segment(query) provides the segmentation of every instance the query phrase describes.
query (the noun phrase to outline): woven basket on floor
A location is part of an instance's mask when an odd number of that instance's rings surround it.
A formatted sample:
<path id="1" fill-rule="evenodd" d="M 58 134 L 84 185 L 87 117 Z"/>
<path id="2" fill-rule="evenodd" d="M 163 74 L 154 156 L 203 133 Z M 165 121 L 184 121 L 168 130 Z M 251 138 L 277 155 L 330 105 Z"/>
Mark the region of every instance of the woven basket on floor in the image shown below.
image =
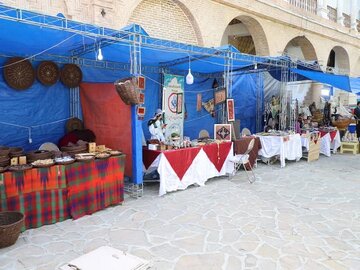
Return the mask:
<path id="1" fill-rule="evenodd" d="M 128 78 L 124 79 L 118 80 L 115 83 L 116 90 L 121 99 L 123 100 L 125 104 L 129 105 L 133 105 L 140 104 L 140 91 L 137 87 L 137 85 L 136 78 Z"/>
<path id="2" fill-rule="evenodd" d="M 5 212 L 0 212 L 0 248 L 2 248 L 10 246 L 14 244 L 17 240 L 20 234 L 22 228 L 24 224 L 24 214 L 20 212 L 11 211 L 7 211 Z"/>

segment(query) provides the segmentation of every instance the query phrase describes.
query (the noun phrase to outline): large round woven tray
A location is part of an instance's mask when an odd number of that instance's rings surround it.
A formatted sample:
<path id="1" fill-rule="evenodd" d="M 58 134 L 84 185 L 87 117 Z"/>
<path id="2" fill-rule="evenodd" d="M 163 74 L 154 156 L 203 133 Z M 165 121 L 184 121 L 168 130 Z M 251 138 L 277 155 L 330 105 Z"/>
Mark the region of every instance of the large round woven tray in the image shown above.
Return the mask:
<path id="1" fill-rule="evenodd" d="M 47 168 L 52 166 L 56 164 L 55 163 L 54 161 L 51 163 L 45 164 L 37 163 L 33 162 L 31 165 L 35 168 Z"/>
<path id="2" fill-rule="evenodd" d="M 50 61 L 44 61 L 39 64 L 39 65 L 37 69 L 37 78 L 42 84 L 46 86 L 50 86 L 56 83 L 58 80 L 60 76 L 59 68 L 58 67 L 54 62 Z"/>
<path id="3" fill-rule="evenodd" d="M 12 88 L 18 90 L 24 90 L 30 87 L 34 83 L 35 77 L 35 73 L 31 63 L 23 58 L 17 57 L 13 57 L 8 60 L 5 64 L 4 73 L 4 78 L 7 84 Z"/>
<path id="4" fill-rule="evenodd" d="M 33 151 L 29 152 L 26 154 L 28 162 L 31 163 L 37 160 L 49 159 L 53 158 L 54 154 L 52 152 L 44 150 L 35 150 L 37 151 Z"/>
<path id="5" fill-rule="evenodd" d="M 76 161 L 83 162 L 89 162 L 94 160 L 95 158 L 95 156 L 91 157 L 82 158 L 78 157 L 75 157 Z"/>
<path id="6" fill-rule="evenodd" d="M 56 164 L 59 165 L 67 165 L 71 164 L 75 162 L 75 159 L 71 159 L 73 160 L 65 161 L 56 161 Z"/>
<path id="7" fill-rule="evenodd" d="M 82 121 L 78 118 L 73 118 L 69 119 L 66 123 L 66 130 L 68 133 L 75 130 L 82 130 L 84 129 L 84 125 Z"/>
<path id="8" fill-rule="evenodd" d="M 20 147 L 12 147 L 10 148 L 10 152 L 9 156 L 12 157 L 18 157 L 23 155 L 24 149 Z"/>
<path id="9" fill-rule="evenodd" d="M 10 148 L 5 146 L 0 146 L 0 156 L 8 156 L 10 152 Z"/>
<path id="10" fill-rule="evenodd" d="M 107 159 L 111 157 L 111 154 L 109 153 L 98 153 L 100 154 L 96 154 L 95 157 L 97 159 Z"/>
<path id="11" fill-rule="evenodd" d="M 23 171 L 27 170 L 32 169 L 32 165 L 30 164 L 27 164 L 23 165 L 19 165 L 9 166 L 8 169 L 10 171 Z"/>
<path id="12" fill-rule="evenodd" d="M 22 228 L 24 224 L 24 216 L 25 215 L 20 212 L 7 211 L 5 212 L 0 212 L 0 248 L 2 248 L 10 246 L 14 244 L 17 240 L 20 234 Z"/>
<path id="13" fill-rule="evenodd" d="M 66 86 L 70 88 L 74 88 L 79 86 L 82 80 L 82 72 L 80 68 L 77 65 L 73 64 L 65 64 L 61 72 L 60 78 L 62 83 Z"/>
<path id="14" fill-rule="evenodd" d="M 0 173 L 1 173 L 5 172 L 8 168 L 8 166 L 2 167 L 1 165 L 0 167 Z"/>

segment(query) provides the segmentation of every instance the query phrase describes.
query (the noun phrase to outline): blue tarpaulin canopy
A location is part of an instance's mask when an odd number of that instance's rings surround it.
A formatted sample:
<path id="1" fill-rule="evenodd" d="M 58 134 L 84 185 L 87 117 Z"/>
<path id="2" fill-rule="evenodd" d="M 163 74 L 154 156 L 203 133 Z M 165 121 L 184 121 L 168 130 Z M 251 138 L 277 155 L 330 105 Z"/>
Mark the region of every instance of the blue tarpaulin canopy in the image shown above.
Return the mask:
<path id="1" fill-rule="evenodd" d="M 231 54 L 233 68 L 243 68 L 258 63 L 266 62 L 266 58 L 240 54 L 233 46 L 226 46 L 219 48 L 207 48 L 149 37 L 144 29 L 137 25 L 130 25 L 120 30 L 116 30 L 68 20 L 59 16 L 48 16 L 29 11 L 19 10 L 0 5 L 0 34 L 2 41 L 0 53 L 7 56 L 40 57 L 56 61 L 60 58 L 72 57 L 85 60 L 96 60 L 96 52 L 101 48 L 105 61 L 130 64 L 134 41 L 138 46 L 141 53 L 141 62 L 143 66 L 167 67 L 173 70 L 185 72 L 189 67 L 188 60 L 191 59 L 191 68 L 192 72 L 209 73 L 224 72 Z"/>
<path id="2" fill-rule="evenodd" d="M 350 78 L 350 85 L 352 93 L 359 95 L 360 95 L 360 77 L 356 78 Z"/>
<path id="3" fill-rule="evenodd" d="M 322 72 L 305 70 L 295 69 L 291 69 L 292 72 L 299 74 L 311 80 L 312 80 L 326 84 L 328 84 L 337 88 L 344 90 L 348 92 L 351 92 L 350 81 L 348 76 L 342 75 L 337 75 L 324 73 Z"/>

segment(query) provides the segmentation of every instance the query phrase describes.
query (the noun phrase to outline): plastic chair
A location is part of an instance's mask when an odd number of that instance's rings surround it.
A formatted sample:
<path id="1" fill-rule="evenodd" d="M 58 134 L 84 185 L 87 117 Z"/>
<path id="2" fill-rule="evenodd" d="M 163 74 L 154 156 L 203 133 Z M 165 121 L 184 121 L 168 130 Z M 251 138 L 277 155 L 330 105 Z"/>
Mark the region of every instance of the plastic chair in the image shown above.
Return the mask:
<path id="1" fill-rule="evenodd" d="M 243 136 L 250 136 L 251 135 L 251 131 L 247 128 L 243 128 L 241 134 Z"/>
<path id="2" fill-rule="evenodd" d="M 255 143 L 255 139 L 253 138 L 250 142 L 246 151 L 244 154 L 240 154 L 233 156 L 235 157 L 230 158 L 230 162 L 233 162 L 234 164 L 234 170 L 232 174 L 230 175 L 235 176 L 236 172 L 243 166 L 248 178 L 248 181 L 251 183 L 255 182 L 256 178 L 255 174 L 249 160 L 249 153 L 251 152 L 253 148 Z M 246 166 L 247 164 L 250 168 L 251 173 L 247 170 Z"/>

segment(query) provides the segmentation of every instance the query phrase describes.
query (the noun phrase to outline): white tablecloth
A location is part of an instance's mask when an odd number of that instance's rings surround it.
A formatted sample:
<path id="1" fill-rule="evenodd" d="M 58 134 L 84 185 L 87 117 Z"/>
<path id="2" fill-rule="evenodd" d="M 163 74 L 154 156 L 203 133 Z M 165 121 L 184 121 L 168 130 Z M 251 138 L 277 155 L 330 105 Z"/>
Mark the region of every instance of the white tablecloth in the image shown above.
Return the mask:
<path id="1" fill-rule="evenodd" d="M 322 154 L 329 157 L 331 156 L 331 149 L 335 154 L 337 151 L 337 150 L 341 145 L 340 134 L 338 130 L 333 140 L 331 142 L 331 138 L 330 133 L 326 133 L 321 139 L 320 150 L 320 154 Z M 309 142 L 308 138 L 301 137 L 301 142 L 303 147 L 306 147 L 307 151 L 309 151 Z"/>
<path id="2" fill-rule="evenodd" d="M 150 172 L 157 169 L 160 176 L 160 180 L 159 197 L 169 192 L 186 189 L 190 185 L 196 184 L 200 186 L 204 186 L 205 182 L 209 179 L 213 177 L 221 176 L 232 173 L 234 169 L 234 163 L 229 161 L 233 155 L 233 146 L 232 144 L 230 150 L 227 155 L 226 159 L 220 171 L 217 170 L 215 166 L 208 157 L 204 150 L 202 148 L 198 153 L 182 178 L 180 179 L 169 162 L 165 155 L 162 153 L 157 157 L 146 171 L 146 172 Z"/>
<path id="3" fill-rule="evenodd" d="M 281 167 L 285 167 L 286 163 L 285 162 L 286 159 L 291 160 L 295 160 L 297 161 L 301 159 L 302 155 L 302 147 L 301 136 L 298 134 L 295 134 L 284 137 L 282 136 L 259 136 L 262 148 L 259 151 L 259 155 L 268 158 L 279 155 L 280 159 Z M 286 138 L 287 137 L 290 139 L 286 140 Z"/>

